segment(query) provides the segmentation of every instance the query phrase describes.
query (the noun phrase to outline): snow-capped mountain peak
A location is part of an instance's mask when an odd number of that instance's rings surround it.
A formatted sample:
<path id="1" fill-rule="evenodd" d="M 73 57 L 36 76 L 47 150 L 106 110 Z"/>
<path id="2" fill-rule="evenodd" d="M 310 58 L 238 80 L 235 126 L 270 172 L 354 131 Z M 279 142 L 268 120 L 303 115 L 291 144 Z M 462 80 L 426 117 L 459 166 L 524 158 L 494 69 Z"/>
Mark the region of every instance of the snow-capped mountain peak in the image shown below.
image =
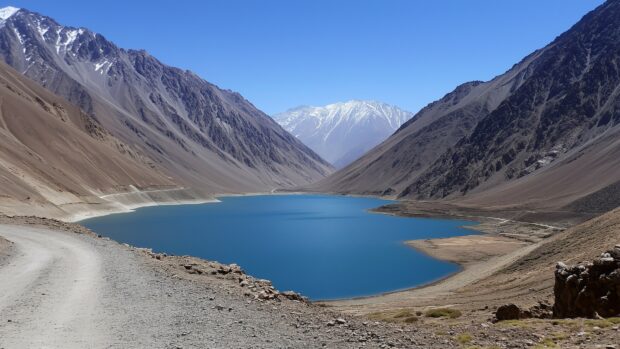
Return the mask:
<path id="1" fill-rule="evenodd" d="M 273 117 L 277 122 L 324 158 L 329 161 L 337 167 L 343 167 L 382 141 L 396 130 L 406 121 L 411 118 L 413 114 L 383 102 L 363 100 L 350 100 L 350 101 L 334 103 L 321 107 L 303 106 L 291 109 Z"/>
<path id="2" fill-rule="evenodd" d="M 6 6 L 8 7 L 0 8 L 0 20 L 4 21 L 6 20 L 20 10 L 20 8 L 13 7 L 11 6 Z"/>

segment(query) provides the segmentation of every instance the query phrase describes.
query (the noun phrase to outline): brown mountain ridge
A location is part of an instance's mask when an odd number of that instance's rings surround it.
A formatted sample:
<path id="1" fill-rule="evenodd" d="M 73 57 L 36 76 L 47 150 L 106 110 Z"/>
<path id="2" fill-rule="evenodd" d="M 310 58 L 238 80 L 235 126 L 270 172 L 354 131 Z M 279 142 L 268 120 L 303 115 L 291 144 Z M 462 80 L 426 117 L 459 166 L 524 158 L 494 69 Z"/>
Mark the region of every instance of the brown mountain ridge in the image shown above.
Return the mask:
<path id="1" fill-rule="evenodd" d="M 105 194 L 130 190 L 131 186 L 143 189 L 179 187 L 176 183 L 165 175 L 156 164 L 136 149 L 120 141 L 105 130 L 100 124 L 63 98 L 56 96 L 0 61 L 0 208 L 5 212 L 17 214 L 50 212 L 51 206 L 55 207 L 52 214 L 61 216 L 73 210 L 71 206 L 87 202 L 101 202 L 98 197 Z"/>
<path id="2" fill-rule="evenodd" d="M 21 8 L 5 20 L 0 30 L 0 57 L 15 69 L 81 108 L 113 135 L 125 143 L 139 150 L 159 165 L 164 173 L 183 185 L 198 188 L 210 193 L 266 192 L 277 188 L 308 184 L 323 177 L 331 172 L 331 166 L 237 93 L 221 89 L 190 72 L 165 65 L 144 51 L 122 49 L 98 34 L 85 29 L 62 26 L 52 19 Z"/>

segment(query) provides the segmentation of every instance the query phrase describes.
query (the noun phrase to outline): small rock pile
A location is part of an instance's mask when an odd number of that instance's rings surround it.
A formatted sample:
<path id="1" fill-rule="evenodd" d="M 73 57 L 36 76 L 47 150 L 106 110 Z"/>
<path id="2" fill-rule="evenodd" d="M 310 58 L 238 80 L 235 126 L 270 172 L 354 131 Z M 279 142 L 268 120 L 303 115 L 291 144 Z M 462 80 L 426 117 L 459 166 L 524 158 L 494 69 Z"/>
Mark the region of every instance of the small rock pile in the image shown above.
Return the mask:
<path id="1" fill-rule="evenodd" d="M 560 261 L 556 266 L 554 291 L 555 297 L 555 303 L 553 309 L 553 314 L 555 318 L 594 317 L 611 317 L 620 315 L 620 245 L 616 245 L 614 249 L 606 252 L 592 262 L 583 263 L 570 267 Z"/>
<path id="2" fill-rule="evenodd" d="M 238 286 L 245 290 L 243 295 L 262 301 L 287 299 L 307 303 L 307 298 L 293 291 L 287 291 L 281 292 L 274 288 L 270 280 L 258 279 L 246 274 L 244 270 L 236 264 L 226 264 L 185 256 L 169 256 L 164 253 L 155 253 L 150 249 L 136 249 L 145 253 L 155 259 L 161 261 L 171 259 L 180 262 L 176 264 L 189 274 L 202 275 L 209 275 L 220 278 L 228 279 L 238 284 Z"/>

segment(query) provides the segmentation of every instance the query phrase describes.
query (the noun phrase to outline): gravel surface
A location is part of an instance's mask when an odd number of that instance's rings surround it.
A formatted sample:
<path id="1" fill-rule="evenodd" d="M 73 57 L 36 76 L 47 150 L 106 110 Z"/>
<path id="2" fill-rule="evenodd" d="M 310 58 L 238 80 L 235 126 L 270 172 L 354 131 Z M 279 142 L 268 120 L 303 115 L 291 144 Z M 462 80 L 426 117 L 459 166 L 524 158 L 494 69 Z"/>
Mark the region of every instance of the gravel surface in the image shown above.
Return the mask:
<path id="1" fill-rule="evenodd" d="M 371 330 L 378 327 L 385 334 L 396 330 L 386 326 L 368 325 L 368 330 L 354 334 L 348 319 L 339 324 L 335 315 L 316 306 L 286 299 L 263 301 L 245 296 L 239 286 L 227 279 L 202 276 L 203 280 L 179 270 L 183 275 L 177 275 L 154 258 L 150 258 L 140 251 L 105 239 L 98 239 L 88 235 L 31 227 L 0 225 L 0 236 L 14 242 L 15 252 L 0 271 L 0 348 L 217 348 L 360 347 L 359 339 L 380 345 L 384 340 Z"/>
<path id="2" fill-rule="evenodd" d="M 464 313 L 457 318 L 433 318 L 425 315 L 426 309 L 405 308 L 366 316 L 349 316 L 319 305 L 288 299 L 284 294 L 270 289 L 268 281 L 257 280 L 233 267 L 186 256 L 167 256 L 120 244 L 95 235 L 80 226 L 54 221 L 26 219 L 17 222 L 22 225 L 5 224 L 0 218 L 0 236 L 14 243 L 0 242 L 0 349 L 19 348 L 363 348 L 527 348 L 558 343 L 559 347 L 605 348 L 620 341 L 618 322 L 578 320 L 528 320 L 494 324 L 490 322 L 492 309 L 482 309 L 475 313 Z"/>

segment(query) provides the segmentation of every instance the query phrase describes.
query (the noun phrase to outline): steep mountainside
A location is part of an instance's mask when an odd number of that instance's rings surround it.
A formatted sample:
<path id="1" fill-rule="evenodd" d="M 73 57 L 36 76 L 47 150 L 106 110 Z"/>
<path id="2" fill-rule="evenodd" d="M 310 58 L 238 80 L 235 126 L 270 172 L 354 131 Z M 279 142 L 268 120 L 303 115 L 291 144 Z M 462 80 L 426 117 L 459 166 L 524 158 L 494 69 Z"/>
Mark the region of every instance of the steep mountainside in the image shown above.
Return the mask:
<path id="1" fill-rule="evenodd" d="M 488 82 L 473 81 L 461 85 L 441 99 L 428 105 L 402 126 L 388 139 L 348 166 L 325 179 L 310 186 L 310 190 L 328 191 L 348 193 L 379 194 L 395 195 L 401 192 L 416 178 L 422 173 L 444 152 L 464 136 L 469 134 L 478 121 L 495 108 L 520 85 L 529 73 L 528 65 L 540 53 L 535 53 L 503 75 Z"/>
<path id="2" fill-rule="evenodd" d="M 274 116 L 276 121 L 322 157 L 338 168 L 344 167 L 387 138 L 405 122 L 411 118 L 413 114 L 382 102 L 353 100 L 347 102 L 331 104 L 323 107 L 313 107 L 305 106 L 292 109 Z"/>
<path id="3" fill-rule="evenodd" d="M 332 169 L 322 159 L 237 93 L 220 89 L 190 72 L 167 66 L 145 52 L 121 49 L 100 35 L 86 29 L 61 26 L 52 19 L 23 9 L 5 11 L 0 28 L 0 55 L 8 64 L 53 92 L 64 97 L 80 107 L 113 134 L 125 142 L 139 148 L 163 167 L 168 175 L 188 185 L 215 192 L 265 191 L 275 188 L 309 183 L 325 176 Z"/>
<path id="4" fill-rule="evenodd" d="M 175 183 L 160 172 L 158 166 L 134 148 L 123 143 L 109 134 L 98 123 L 64 99 L 56 96 L 0 61 L 0 209 L 5 213 L 4 207 L 32 206 L 32 213 L 37 206 L 53 205 L 60 208 L 89 200 L 95 200 L 104 194 L 126 191 L 133 186 L 142 189 L 176 187 Z"/>
<path id="5" fill-rule="evenodd" d="M 421 111 L 418 116 L 404 126 L 393 136 L 360 160 L 320 184 L 331 191 L 341 185 L 347 190 L 391 193 L 408 198 L 451 198 L 470 205 L 505 206 L 516 204 L 558 207 L 595 192 L 620 180 L 620 138 L 619 97 L 620 71 L 617 66 L 620 56 L 620 1 L 609 1 L 584 17 L 581 21 L 546 47 L 529 56 L 506 73 L 488 82 L 467 84 Z"/>

